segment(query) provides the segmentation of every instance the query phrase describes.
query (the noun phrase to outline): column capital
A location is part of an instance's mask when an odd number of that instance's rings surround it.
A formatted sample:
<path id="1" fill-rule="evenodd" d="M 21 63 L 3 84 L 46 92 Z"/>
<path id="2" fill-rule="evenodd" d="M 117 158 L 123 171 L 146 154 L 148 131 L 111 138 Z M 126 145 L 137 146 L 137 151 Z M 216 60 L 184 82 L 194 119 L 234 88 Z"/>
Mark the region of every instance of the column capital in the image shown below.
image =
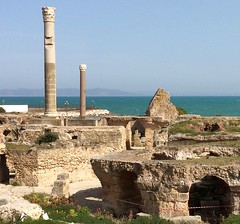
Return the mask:
<path id="1" fill-rule="evenodd" d="M 87 68 L 86 64 L 80 64 L 79 67 L 80 71 L 86 71 Z"/>
<path id="2" fill-rule="evenodd" d="M 56 8 L 54 7 L 42 7 L 42 11 L 43 19 L 44 22 L 54 22 L 55 20 L 55 12 Z"/>

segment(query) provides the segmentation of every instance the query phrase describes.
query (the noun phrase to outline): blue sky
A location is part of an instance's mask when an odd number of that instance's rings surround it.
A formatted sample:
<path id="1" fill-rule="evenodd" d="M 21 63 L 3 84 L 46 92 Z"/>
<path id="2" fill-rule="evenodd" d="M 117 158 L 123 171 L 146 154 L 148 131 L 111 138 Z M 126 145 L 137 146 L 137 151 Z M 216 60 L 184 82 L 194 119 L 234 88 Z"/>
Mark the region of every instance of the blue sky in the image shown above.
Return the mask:
<path id="1" fill-rule="evenodd" d="M 0 60 L 0 68 L 1 88 L 44 88 L 43 32 L 42 6 L 56 6 L 55 34 L 56 41 L 57 88 L 79 88 L 79 64 L 87 63 L 87 89 L 98 88 L 118 89 L 131 92 L 154 93 L 159 87 L 163 88 L 172 95 L 240 95 L 240 0 L 234 0 L 134 0 L 78 0 L 64 1 L 0 0 L 0 45 L 1 49 Z"/>

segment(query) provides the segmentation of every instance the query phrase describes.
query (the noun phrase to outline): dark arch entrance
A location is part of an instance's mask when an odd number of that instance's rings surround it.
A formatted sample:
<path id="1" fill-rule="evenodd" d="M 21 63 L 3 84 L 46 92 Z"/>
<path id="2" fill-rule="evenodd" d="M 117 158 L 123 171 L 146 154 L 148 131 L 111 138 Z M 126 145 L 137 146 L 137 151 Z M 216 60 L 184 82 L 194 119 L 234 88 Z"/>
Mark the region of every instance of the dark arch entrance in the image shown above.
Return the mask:
<path id="1" fill-rule="evenodd" d="M 9 182 L 9 170 L 6 163 L 6 158 L 5 154 L 1 154 L 3 155 L 0 155 L 0 183 L 8 184 Z"/>
<path id="2" fill-rule="evenodd" d="M 205 176 L 201 181 L 197 183 L 193 183 L 190 189 L 189 196 L 189 215 L 200 215 L 203 221 L 207 221 L 212 224 L 219 224 L 223 217 L 227 217 L 231 212 L 231 204 L 230 189 L 228 184 L 223 180 L 215 176 Z"/>
<path id="3" fill-rule="evenodd" d="M 118 202 L 119 214 L 116 215 L 128 215 L 130 211 L 134 214 L 141 211 L 141 209 L 142 199 L 141 194 L 137 187 L 136 180 L 137 182 L 137 176 L 134 172 L 128 171 L 124 171 L 120 173 L 119 172 L 118 187 L 119 193 Z"/>

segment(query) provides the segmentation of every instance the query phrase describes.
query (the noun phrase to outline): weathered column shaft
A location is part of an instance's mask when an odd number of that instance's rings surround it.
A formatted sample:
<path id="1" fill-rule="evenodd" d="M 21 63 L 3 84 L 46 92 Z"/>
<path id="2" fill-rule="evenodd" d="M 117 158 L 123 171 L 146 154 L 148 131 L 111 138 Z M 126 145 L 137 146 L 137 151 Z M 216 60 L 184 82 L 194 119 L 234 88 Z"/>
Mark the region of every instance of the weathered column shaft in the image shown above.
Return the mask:
<path id="1" fill-rule="evenodd" d="M 79 68 L 80 70 L 80 116 L 81 118 L 85 118 L 86 114 L 86 86 L 85 75 L 87 67 L 85 64 L 80 64 Z"/>
<path id="2" fill-rule="evenodd" d="M 55 47 L 55 35 L 54 31 L 55 13 L 55 8 L 51 7 L 43 7 L 42 10 L 44 25 L 44 63 L 45 85 L 45 115 L 52 116 L 53 116 L 57 115 L 56 92 L 56 68 Z"/>

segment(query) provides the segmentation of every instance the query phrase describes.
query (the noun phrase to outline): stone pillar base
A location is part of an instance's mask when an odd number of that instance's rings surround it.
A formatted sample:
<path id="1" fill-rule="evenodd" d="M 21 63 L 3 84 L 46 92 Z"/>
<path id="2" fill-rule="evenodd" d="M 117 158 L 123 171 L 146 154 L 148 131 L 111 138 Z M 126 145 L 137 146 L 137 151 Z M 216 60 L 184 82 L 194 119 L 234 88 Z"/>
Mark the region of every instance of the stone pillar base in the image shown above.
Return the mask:
<path id="1" fill-rule="evenodd" d="M 55 112 L 44 112 L 44 115 L 47 116 L 51 117 L 55 117 L 59 116 L 58 112 L 57 111 Z"/>

